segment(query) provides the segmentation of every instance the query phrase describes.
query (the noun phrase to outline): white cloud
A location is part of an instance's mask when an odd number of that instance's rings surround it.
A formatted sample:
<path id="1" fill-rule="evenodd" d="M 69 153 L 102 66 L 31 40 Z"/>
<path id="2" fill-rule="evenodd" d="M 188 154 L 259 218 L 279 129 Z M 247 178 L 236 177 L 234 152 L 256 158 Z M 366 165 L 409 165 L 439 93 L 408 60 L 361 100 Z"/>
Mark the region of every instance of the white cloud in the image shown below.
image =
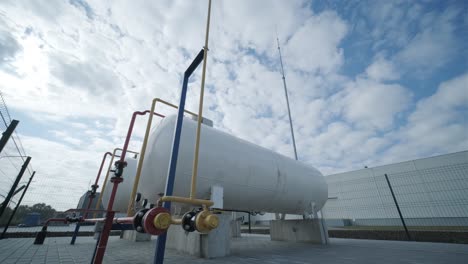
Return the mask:
<path id="1" fill-rule="evenodd" d="M 401 159 L 408 159 L 426 155 L 430 155 L 430 153 L 444 153 L 465 150 L 468 148 L 468 121 L 466 111 L 468 104 L 468 73 L 462 75 L 442 83 L 434 94 L 421 100 L 417 103 L 415 111 L 410 114 L 408 118 L 408 124 L 399 131 L 396 135 L 399 139 L 400 143 L 389 150 L 389 161 L 393 160 L 395 156 Z"/>
<path id="2" fill-rule="evenodd" d="M 412 94 L 405 88 L 397 84 L 385 84 L 370 80 L 359 78 L 354 82 L 350 83 L 342 93 L 342 109 L 344 117 L 349 121 L 359 126 L 369 127 L 381 130 L 391 128 L 397 115 L 407 109 L 411 100 Z"/>
<path id="3" fill-rule="evenodd" d="M 381 57 L 379 57 L 366 69 L 366 73 L 369 78 L 376 81 L 388 81 L 397 80 L 400 78 L 400 74 L 393 63 Z"/>
<path id="4" fill-rule="evenodd" d="M 289 66 L 307 72 L 314 72 L 318 71 L 325 74 L 335 71 L 342 65 L 344 58 L 342 49 L 338 47 L 341 41 L 347 33 L 347 26 L 343 20 L 333 12 L 324 12 L 314 16 L 310 17 L 297 31 L 290 39 L 285 47 L 285 57 Z"/>
<path id="5" fill-rule="evenodd" d="M 398 64 L 415 74 L 424 74 L 429 73 L 438 68 L 444 65 L 452 59 L 457 54 L 461 51 L 459 43 L 457 42 L 454 21 L 462 10 L 455 8 L 448 8 L 441 14 L 428 13 L 420 18 L 422 30 L 415 35 L 395 57 Z"/>

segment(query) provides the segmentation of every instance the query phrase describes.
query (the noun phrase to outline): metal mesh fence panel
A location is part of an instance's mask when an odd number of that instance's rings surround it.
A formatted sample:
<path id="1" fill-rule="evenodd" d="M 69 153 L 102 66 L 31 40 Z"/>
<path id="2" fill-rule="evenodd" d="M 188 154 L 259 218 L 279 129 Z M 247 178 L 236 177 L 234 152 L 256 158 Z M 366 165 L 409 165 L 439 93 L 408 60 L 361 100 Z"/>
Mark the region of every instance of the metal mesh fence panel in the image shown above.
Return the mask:
<path id="1" fill-rule="evenodd" d="M 329 229 L 348 230 L 399 231 L 404 231 L 403 221 L 405 223 L 410 234 L 421 237 L 430 234 L 451 237 L 455 231 L 465 235 L 468 230 L 468 162 L 466 158 L 468 151 L 390 165 L 375 168 L 371 168 L 328 176 L 327 180 L 329 187 L 329 198 L 323 210 Z M 397 208 L 397 203 L 401 212 L 401 218 Z M 391 192 L 390 185 L 393 190 L 394 198 Z M 389 182 L 384 178 L 386 174 Z"/>

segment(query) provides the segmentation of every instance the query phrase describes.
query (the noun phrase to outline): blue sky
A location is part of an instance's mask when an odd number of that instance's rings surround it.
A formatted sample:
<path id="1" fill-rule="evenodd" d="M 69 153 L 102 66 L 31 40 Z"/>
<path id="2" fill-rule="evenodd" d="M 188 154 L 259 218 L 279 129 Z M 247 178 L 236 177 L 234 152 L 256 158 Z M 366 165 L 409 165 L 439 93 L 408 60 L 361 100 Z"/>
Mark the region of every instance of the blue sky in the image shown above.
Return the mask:
<path id="1" fill-rule="evenodd" d="M 216 128 L 286 155 L 293 156 L 276 45 L 276 30 L 281 44 L 300 159 L 328 174 L 468 149 L 468 44 L 468 8 L 465 1 L 214 1 L 213 6 L 204 115 L 213 120 Z M 41 184 L 63 196 L 63 207 L 73 203 L 94 177 L 103 153 L 121 146 L 132 111 L 149 109 L 151 98 L 158 97 L 174 103 L 178 102 L 183 71 L 203 45 L 207 3 L 198 1 L 52 1 L 23 1 L 1 1 L 0 6 L 0 87 L 14 118 L 21 120 L 20 132 L 27 152 L 31 155 Z M 189 90 L 187 109 L 197 110 L 200 71 L 196 71 Z M 139 119 L 132 147 L 139 150 L 145 121 Z M 63 183 L 63 175 L 77 179 L 78 189 Z M 28 200 L 33 200 L 43 194 L 39 186 Z M 164 108 L 162 112 L 168 115 L 173 111 Z"/>

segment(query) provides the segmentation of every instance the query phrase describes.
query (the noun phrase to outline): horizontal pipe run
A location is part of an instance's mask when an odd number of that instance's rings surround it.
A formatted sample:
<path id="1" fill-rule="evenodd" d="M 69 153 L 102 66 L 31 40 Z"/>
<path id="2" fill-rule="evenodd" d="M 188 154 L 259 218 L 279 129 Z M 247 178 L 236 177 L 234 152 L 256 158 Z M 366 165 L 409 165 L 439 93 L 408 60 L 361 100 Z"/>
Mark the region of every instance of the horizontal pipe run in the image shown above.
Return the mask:
<path id="1" fill-rule="evenodd" d="M 134 220 L 134 218 L 132 217 L 120 217 L 118 218 L 114 218 L 113 221 L 114 224 L 132 224 Z M 99 222 L 103 222 L 107 219 L 105 218 L 92 218 L 88 219 L 83 219 L 83 222 L 95 223 Z"/>
<path id="2" fill-rule="evenodd" d="M 69 209 L 65 211 L 64 212 L 64 213 L 79 212 L 106 212 L 106 210 L 102 209 L 103 210 L 91 209 Z"/>
<path id="3" fill-rule="evenodd" d="M 43 226 L 49 226 L 47 225 L 51 222 L 62 222 L 66 224 L 68 223 L 68 219 L 66 218 L 51 218 L 47 220 L 46 221 Z"/>
<path id="4" fill-rule="evenodd" d="M 173 107 L 173 108 L 178 109 L 178 106 L 175 105 L 159 98 L 157 98 L 153 99 L 153 101 L 154 103 L 159 102 L 167 105 Z M 188 110 L 185 110 L 184 108 L 184 112 L 189 114 L 197 118 L 198 116 L 197 114 Z"/>
<path id="5" fill-rule="evenodd" d="M 204 205 L 208 207 L 210 207 L 215 203 L 209 200 L 197 199 L 188 198 L 184 197 L 172 196 L 164 196 L 160 198 L 160 202 L 174 202 L 187 204 L 196 205 Z"/>
<path id="6" fill-rule="evenodd" d="M 171 219 L 171 224 L 180 225 L 182 224 L 182 219 Z"/>

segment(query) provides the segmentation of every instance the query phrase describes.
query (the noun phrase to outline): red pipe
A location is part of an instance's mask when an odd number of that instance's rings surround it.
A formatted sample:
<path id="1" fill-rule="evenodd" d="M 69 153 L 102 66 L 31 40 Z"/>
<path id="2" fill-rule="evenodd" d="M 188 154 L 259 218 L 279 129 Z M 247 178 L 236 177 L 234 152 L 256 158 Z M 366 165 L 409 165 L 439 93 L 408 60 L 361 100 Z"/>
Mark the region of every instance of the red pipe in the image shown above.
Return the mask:
<path id="1" fill-rule="evenodd" d="M 102 263 L 105 252 L 113 221 L 115 213 L 116 212 L 112 211 L 114 201 L 118 186 L 119 183 L 123 181 L 123 179 L 119 177 L 113 177 L 111 180 L 114 184 L 108 204 L 107 212 L 102 233 L 101 233 L 99 242 L 96 249 L 96 254 L 93 263 L 98 264 Z M 128 147 L 136 118 L 137 115 L 144 115 L 151 112 L 148 110 L 141 112 L 136 110 L 133 114 L 129 127 L 120 158 L 120 162 L 125 162 L 125 157 Z M 158 113 L 153 113 L 156 115 L 164 118 L 165 116 Z"/>
<path id="2" fill-rule="evenodd" d="M 120 224 L 132 224 L 134 220 L 134 217 L 122 217 L 118 218 L 114 218 L 113 220 L 113 223 Z M 107 219 L 105 218 L 92 218 L 90 219 L 83 219 L 83 222 L 90 222 L 94 223 L 99 222 L 103 222 Z"/>
<path id="3" fill-rule="evenodd" d="M 92 186 L 97 189 L 98 187 L 98 182 L 104 165 L 106 158 L 108 155 L 112 155 L 112 153 L 108 152 L 106 152 L 103 157 L 102 160 L 101 164 L 99 169 L 95 180 L 95 184 Z M 94 200 L 94 195 L 90 195 L 88 204 L 86 209 L 87 209 L 84 215 L 84 217 L 85 219 L 88 215 L 89 210 L 92 204 L 93 198 Z"/>
<path id="4" fill-rule="evenodd" d="M 134 125 L 136 118 L 137 115 L 145 115 L 151 112 L 149 111 L 151 110 L 147 110 L 142 112 L 140 111 L 135 111 L 132 116 L 129 126 L 127 134 L 121 154 L 120 161 L 123 162 L 124 162 L 126 153 L 127 151 L 130 140 L 133 130 Z M 160 117 L 164 118 L 165 116 L 158 113 L 154 112 L 154 115 L 160 116 Z"/>
<path id="5" fill-rule="evenodd" d="M 46 221 L 44 224 L 44 226 L 49 226 L 47 225 L 51 222 L 64 222 L 62 223 L 67 224 L 68 220 L 67 218 L 51 218 L 47 220 Z"/>
<path id="6" fill-rule="evenodd" d="M 103 157 L 99 170 L 96 177 L 95 184 L 96 185 L 97 185 L 102 171 L 106 158 L 108 155 L 112 155 L 112 153 L 108 152 L 106 152 Z"/>
<path id="7" fill-rule="evenodd" d="M 77 212 L 106 212 L 106 210 L 102 210 L 90 209 L 69 209 L 65 211 L 64 212 L 64 213 Z"/>
<path id="8" fill-rule="evenodd" d="M 110 198 L 109 199 L 106 217 L 105 220 L 104 225 L 97 248 L 95 257 L 92 263 L 101 264 L 105 253 L 105 251 L 110 233 L 115 213 L 116 212 L 112 211 L 114 201 L 116 192 L 117 192 L 118 184 L 124 180 L 119 177 L 114 177 L 110 180 L 114 183 Z"/>

